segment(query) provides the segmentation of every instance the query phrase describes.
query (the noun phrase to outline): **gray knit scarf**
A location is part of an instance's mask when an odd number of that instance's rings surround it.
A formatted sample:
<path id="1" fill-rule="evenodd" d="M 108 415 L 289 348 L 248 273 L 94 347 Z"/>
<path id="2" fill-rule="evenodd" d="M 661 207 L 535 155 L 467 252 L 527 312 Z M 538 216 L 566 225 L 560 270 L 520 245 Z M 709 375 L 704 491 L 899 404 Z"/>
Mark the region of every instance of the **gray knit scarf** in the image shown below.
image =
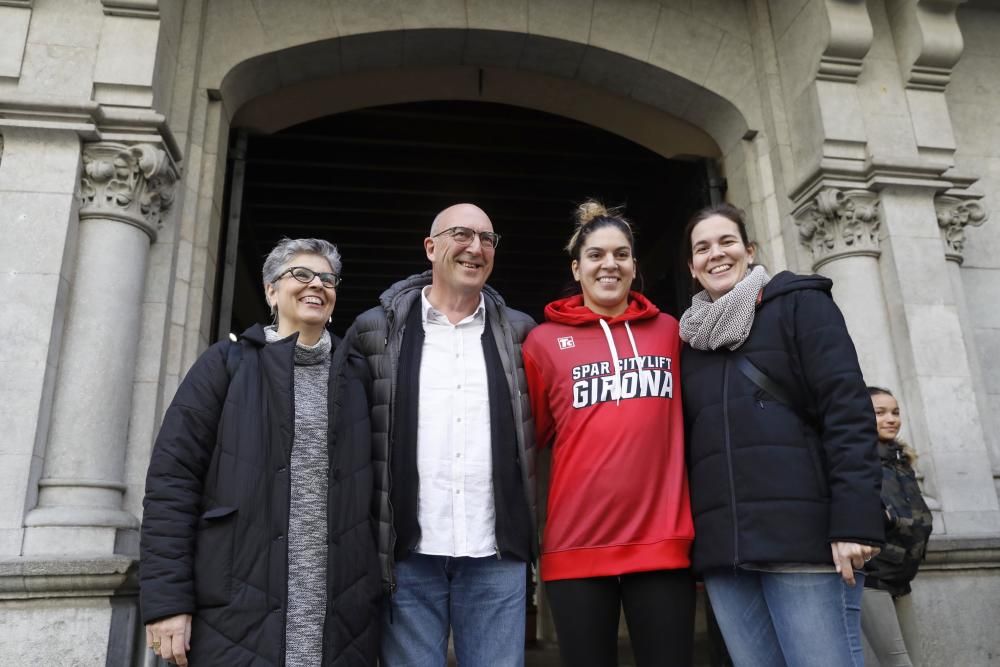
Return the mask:
<path id="1" fill-rule="evenodd" d="M 750 333 L 756 310 L 758 294 L 771 278 L 763 266 L 757 265 L 752 268 L 732 289 L 717 300 L 713 302 L 705 289 L 693 296 L 691 306 L 684 312 L 680 321 L 680 337 L 695 349 L 704 350 L 714 350 L 725 347 L 733 351 L 743 344 Z"/>

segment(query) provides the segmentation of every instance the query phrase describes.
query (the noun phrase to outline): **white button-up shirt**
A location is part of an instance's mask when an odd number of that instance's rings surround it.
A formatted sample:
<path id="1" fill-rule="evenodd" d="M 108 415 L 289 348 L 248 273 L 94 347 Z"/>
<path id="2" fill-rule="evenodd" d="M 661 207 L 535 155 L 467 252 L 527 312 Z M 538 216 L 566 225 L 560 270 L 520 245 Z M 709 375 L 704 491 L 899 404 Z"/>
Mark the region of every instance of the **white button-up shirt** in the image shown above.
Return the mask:
<path id="1" fill-rule="evenodd" d="M 481 338 L 485 331 L 485 306 L 482 294 L 476 312 L 454 325 L 427 300 L 427 286 L 422 293 L 422 321 L 424 334 L 419 381 L 417 456 L 419 483 L 418 521 L 421 528 L 421 539 L 415 551 L 429 555 L 482 557 L 496 554 L 494 495 L 492 487 L 492 457 L 489 402 L 486 367 Z"/>

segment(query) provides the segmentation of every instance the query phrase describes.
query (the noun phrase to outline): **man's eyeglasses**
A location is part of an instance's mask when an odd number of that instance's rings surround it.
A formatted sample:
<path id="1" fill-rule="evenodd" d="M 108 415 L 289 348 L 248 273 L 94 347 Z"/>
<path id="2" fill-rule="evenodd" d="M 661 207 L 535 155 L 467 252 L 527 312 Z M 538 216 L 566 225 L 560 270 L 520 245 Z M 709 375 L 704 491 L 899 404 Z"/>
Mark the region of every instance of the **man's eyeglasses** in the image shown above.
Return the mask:
<path id="1" fill-rule="evenodd" d="M 500 241 L 500 235 L 494 232 L 486 231 L 476 232 L 475 230 L 461 226 L 455 226 L 442 231 L 431 238 L 447 234 L 459 245 L 468 245 L 472 243 L 474 237 L 478 235 L 482 246 L 489 249 L 496 249 Z"/>
<path id="2" fill-rule="evenodd" d="M 306 267 L 296 266 L 287 269 L 276 277 L 275 282 L 285 275 L 289 273 L 298 281 L 305 284 L 312 282 L 313 278 L 318 276 L 322 285 L 327 288 L 336 288 L 341 282 L 340 276 L 334 273 L 328 272 L 316 272 Z"/>

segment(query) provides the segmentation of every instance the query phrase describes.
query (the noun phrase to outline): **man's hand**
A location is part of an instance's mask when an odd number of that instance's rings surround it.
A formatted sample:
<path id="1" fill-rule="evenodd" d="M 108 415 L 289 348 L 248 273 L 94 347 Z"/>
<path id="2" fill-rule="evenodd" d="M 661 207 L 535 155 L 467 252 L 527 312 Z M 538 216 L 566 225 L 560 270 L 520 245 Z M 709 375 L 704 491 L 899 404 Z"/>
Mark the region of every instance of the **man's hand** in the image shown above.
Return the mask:
<path id="1" fill-rule="evenodd" d="M 831 542 L 831 548 L 833 560 L 837 572 L 850 587 L 855 585 L 854 571 L 863 569 L 865 563 L 881 551 L 876 547 L 850 542 Z"/>
<path id="2" fill-rule="evenodd" d="M 146 632 L 147 646 L 157 655 L 170 662 L 183 667 L 188 665 L 187 653 L 190 649 L 190 645 L 192 618 L 191 614 L 180 614 L 159 620 L 146 626 Z"/>

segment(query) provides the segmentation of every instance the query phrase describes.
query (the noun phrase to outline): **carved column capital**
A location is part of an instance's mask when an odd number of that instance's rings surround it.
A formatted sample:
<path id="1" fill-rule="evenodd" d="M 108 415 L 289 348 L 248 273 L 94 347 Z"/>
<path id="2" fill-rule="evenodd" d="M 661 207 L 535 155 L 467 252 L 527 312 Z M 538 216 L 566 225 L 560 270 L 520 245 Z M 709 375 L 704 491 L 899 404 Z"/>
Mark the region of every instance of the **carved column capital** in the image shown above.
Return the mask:
<path id="1" fill-rule="evenodd" d="M 845 256 L 857 255 L 878 256 L 880 252 L 878 236 L 881 218 L 877 196 L 868 190 L 851 190 L 843 191 L 833 188 L 826 188 L 818 192 L 814 199 L 798 210 L 796 217 L 800 240 L 812 253 L 814 261 L 813 270 L 835 259 Z"/>
<path id="2" fill-rule="evenodd" d="M 965 231 L 966 226 L 981 226 L 989 217 L 985 208 L 979 201 L 947 195 L 936 197 L 934 202 L 939 226 L 942 231 L 942 237 L 945 247 L 946 259 L 962 264 L 964 258 L 963 255 L 966 238 Z"/>
<path id="3" fill-rule="evenodd" d="M 94 217 L 116 220 L 139 227 L 154 241 L 163 215 L 171 206 L 178 173 L 166 152 L 151 144 L 128 145 L 110 142 L 84 144 L 80 192 L 81 202 L 80 220 Z"/>

